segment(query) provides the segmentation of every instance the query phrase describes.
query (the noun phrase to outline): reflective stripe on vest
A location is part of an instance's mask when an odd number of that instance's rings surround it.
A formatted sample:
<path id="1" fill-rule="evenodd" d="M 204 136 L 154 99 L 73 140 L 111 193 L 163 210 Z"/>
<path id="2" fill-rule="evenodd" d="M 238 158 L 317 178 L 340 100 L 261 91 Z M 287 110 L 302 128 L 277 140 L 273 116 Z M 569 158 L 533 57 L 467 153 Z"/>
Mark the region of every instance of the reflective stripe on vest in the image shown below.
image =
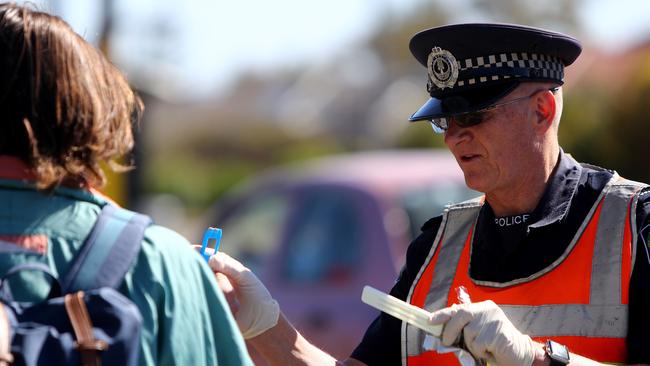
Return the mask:
<path id="1" fill-rule="evenodd" d="M 627 329 L 627 316 L 628 290 L 636 240 L 636 204 L 638 193 L 645 185 L 614 176 L 603 190 L 563 255 L 545 269 L 526 278 L 504 283 L 476 281 L 469 278 L 469 263 L 473 230 L 483 202 L 479 199 L 448 207 L 444 214 L 436 239 L 410 290 L 407 301 L 430 311 L 441 309 L 457 301 L 452 289 L 460 285 L 466 286 L 472 299 L 476 302 L 490 299 L 499 304 L 510 320 L 521 332 L 541 341 L 551 338 L 568 346 L 571 351 L 597 360 L 609 362 L 624 362 L 626 357 L 625 340 Z M 456 365 L 460 364 L 447 354 L 443 355 L 422 349 L 425 333 L 403 322 L 402 327 L 402 365 L 422 365 L 427 364 Z"/>

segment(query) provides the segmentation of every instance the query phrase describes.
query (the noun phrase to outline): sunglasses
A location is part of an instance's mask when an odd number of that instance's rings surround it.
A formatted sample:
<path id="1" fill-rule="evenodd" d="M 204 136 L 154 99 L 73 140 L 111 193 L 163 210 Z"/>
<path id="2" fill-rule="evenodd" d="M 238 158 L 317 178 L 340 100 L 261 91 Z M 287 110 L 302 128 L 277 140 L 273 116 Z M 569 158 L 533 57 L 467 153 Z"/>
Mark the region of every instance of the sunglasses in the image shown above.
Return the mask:
<path id="1" fill-rule="evenodd" d="M 475 111 L 455 114 L 445 117 L 433 118 L 429 119 L 434 132 L 441 135 L 447 131 L 452 120 L 459 127 L 464 128 L 474 126 L 486 121 L 491 117 L 491 112 L 498 108 L 526 100 L 531 98 L 540 92 L 546 91 L 546 89 L 542 89 L 534 92 L 530 95 L 491 105 L 491 106 Z M 559 89 L 559 87 L 555 87 L 548 90 L 554 93 Z"/>

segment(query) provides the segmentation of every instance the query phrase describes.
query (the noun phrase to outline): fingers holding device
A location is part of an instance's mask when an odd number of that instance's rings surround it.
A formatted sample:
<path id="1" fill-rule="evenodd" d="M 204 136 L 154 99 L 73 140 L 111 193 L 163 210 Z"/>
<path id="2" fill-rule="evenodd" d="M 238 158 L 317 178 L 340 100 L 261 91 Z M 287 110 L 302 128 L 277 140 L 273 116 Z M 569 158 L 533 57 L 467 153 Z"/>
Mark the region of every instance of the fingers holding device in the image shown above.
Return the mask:
<path id="1" fill-rule="evenodd" d="M 208 227 L 204 233 L 200 253 L 207 263 L 211 255 L 218 252 L 222 235 L 222 230 L 218 228 Z"/>
<path id="2" fill-rule="evenodd" d="M 255 275 L 252 271 L 235 259 L 222 252 L 218 252 L 210 257 L 208 264 L 214 272 L 225 275 L 234 289 L 237 298 L 238 308 L 234 315 L 238 325 L 245 339 L 249 339 L 261 334 L 276 325 L 278 321 L 280 311 L 278 302 L 274 300 L 269 292 L 264 285 Z"/>
<path id="3" fill-rule="evenodd" d="M 527 335 L 523 334 L 516 329 L 499 306 L 490 300 L 482 302 L 458 304 L 433 312 L 431 316 L 430 323 L 444 325 L 441 337 L 442 343 L 447 346 L 451 346 L 462 336 L 465 347 L 478 359 L 502 366 L 511 366 L 532 365 L 536 352 L 536 343 Z"/>

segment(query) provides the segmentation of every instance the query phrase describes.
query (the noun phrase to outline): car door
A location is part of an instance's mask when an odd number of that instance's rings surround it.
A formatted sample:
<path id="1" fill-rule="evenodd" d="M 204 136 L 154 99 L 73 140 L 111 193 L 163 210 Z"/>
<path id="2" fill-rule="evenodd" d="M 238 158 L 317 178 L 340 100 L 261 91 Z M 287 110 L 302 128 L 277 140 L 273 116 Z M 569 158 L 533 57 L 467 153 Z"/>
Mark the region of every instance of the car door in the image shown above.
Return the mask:
<path id="1" fill-rule="evenodd" d="M 271 254 L 269 265 L 261 269 L 263 279 L 289 319 L 309 340 L 337 357 L 347 357 L 360 340 L 365 330 L 377 313 L 374 309 L 361 302 L 360 297 L 363 286 L 368 285 L 387 290 L 395 280 L 396 273 L 383 221 L 382 204 L 370 193 L 352 185 L 338 184 L 306 184 L 292 189 L 292 210 L 285 227 L 279 249 Z"/>

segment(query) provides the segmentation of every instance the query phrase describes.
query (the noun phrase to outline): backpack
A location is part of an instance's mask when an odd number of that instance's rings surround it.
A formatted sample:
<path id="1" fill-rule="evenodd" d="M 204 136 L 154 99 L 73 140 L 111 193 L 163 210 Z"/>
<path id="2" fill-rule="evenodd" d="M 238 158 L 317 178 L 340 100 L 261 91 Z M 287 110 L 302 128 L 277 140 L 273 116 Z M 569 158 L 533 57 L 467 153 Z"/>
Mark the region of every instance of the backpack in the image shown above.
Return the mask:
<path id="1" fill-rule="evenodd" d="M 98 219 L 67 273 L 61 279 L 54 277 L 45 263 L 26 263 L 15 265 L 0 280 L 0 366 L 8 364 L 23 365 L 137 365 L 142 321 L 138 308 L 117 290 L 139 252 L 145 229 L 152 222 L 149 217 L 110 205 L 104 205 Z M 14 274 L 27 271 L 40 271 L 52 278 L 50 292 L 46 300 L 35 303 L 22 303 L 13 300 L 7 279 Z"/>

